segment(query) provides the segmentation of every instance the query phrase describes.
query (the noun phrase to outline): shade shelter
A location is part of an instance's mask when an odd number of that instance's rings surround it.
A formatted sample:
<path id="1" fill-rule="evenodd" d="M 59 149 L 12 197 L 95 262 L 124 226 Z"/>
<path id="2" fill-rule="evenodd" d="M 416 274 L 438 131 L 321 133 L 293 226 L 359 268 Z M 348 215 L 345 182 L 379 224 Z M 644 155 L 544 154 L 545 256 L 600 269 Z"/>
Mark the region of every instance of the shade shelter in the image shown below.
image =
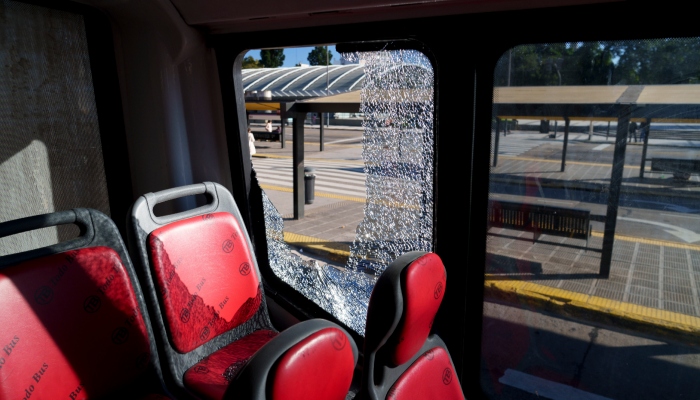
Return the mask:
<path id="1" fill-rule="evenodd" d="M 570 121 L 575 118 L 596 121 L 617 121 L 617 126 L 601 259 L 600 275 L 605 278 L 609 277 L 611 259 L 623 171 L 629 125 L 631 121 L 645 122 L 649 128 L 653 122 L 700 122 L 700 85 L 633 85 L 629 86 L 557 86 L 535 87 L 494 87 L 493 103 L 496 120 L 496 133 L 494 147 L 494 167 L 497 161 L 501 121 L 505 119 L 563 119 L 565 122 L 561 172 L 565 170 Z M 643 178 L 649 134 L 644 137 L 640 174 Z"/>
<path id="2" fill-rule="evenodd" d="M 352 92 L 291 103 L 285 103 L 285 107 L 284 113 L 293 119 L 293 133 L 294 137 L 293 146 L 293 197 L 294 219 L 298 219 L 303 218 L 304 214 L 304 136 L 304 122 L 306 118 L 306 114 L 310 112 L 317 112 L 321 114 L 328 112 L 359 112 L 360 106 L 360 90 Z M 323 121 L 321 121 L 320 136 L 321 150 L 323 150 Z"/>

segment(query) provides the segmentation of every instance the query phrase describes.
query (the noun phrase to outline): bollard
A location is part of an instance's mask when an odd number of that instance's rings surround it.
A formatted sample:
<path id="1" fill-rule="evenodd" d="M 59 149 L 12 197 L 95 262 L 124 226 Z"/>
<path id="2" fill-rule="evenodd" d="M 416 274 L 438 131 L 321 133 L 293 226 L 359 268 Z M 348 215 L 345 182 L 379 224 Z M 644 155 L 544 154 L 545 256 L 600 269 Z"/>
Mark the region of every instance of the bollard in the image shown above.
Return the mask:
<path id="1" fill-rule="evenodd" d="M 305 194 L 305 204 L 312 204 L 314 200 L 315 182 L 316 177 L 313 173 L 315 169 L 310 167 L 304 167 L 304 172 Z"/>

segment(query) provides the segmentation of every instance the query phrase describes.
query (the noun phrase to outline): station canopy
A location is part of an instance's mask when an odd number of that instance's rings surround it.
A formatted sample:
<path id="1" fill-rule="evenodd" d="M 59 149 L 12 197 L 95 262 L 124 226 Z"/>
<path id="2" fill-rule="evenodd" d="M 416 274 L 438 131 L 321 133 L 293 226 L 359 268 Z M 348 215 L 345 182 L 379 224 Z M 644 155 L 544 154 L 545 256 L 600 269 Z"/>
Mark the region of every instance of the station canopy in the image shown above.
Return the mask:
<path id="1" fill-rule="evenodd" d="M 291 102 L 319 97 L 336 95 L 361 89 L 361 84 L 365 76 L 364 66 L 357 64 L 347 65 L 311 66 L 271 68 L 242 69 L 242 80 L 247 102 L 262 101 Z"/>
<path id="2" fill-rule="evenodd" d="M 698 123 L 700 100 L 700 85 L 677 84 L 679 85 L 648 85 L 580 86 L 500 87 L 494 88 L 494 107 L 496 115 L 503 119 L 525 119 L 531 117 L 546 119 L 555 119 L 566 117 L 571 119 L 600 120 L 614 120 L 618 118 L 623 107 L 627 107 L 632 118 L 652 119 L 656 121 Z"/>

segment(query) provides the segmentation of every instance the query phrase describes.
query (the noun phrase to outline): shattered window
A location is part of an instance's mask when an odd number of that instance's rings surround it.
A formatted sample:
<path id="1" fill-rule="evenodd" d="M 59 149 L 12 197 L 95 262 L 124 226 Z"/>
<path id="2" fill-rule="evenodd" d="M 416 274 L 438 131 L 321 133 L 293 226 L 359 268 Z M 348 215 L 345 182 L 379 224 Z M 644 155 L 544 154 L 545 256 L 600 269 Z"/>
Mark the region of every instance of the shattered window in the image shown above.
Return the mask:
<path id="1" fill-rule="evenodd" d="M 354 239 L 350 245 L 346 263 L 342 266 L 325 264 L 314 259 L 303 259 L 284 241 L 285 221 L 267 194 L 263 195 L 269 257 L 271 267 L 276 275 L 360 334 L 364 335 L 365 323 L 368 301 L 377 277 L 395 258 L 408 251 L 432 251 L 433 235 L 433 221 L 434 107 L 433 103 L 434 85 L 433 69 L 427 56 L 415 50 L 388 50 L 341 55 L 344 60 L 364 69 L 364 77 L 359 85 L 361 126 L 363 132 L 361 155 L 365 180 L 364 220 L 356 227 Z"/>

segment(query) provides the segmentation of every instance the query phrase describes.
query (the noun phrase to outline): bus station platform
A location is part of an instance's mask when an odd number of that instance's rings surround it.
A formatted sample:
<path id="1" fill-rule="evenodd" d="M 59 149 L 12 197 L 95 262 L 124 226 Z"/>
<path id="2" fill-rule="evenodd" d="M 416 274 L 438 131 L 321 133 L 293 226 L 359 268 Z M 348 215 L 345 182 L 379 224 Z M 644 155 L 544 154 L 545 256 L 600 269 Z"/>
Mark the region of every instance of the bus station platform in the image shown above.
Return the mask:
<path id="1" fill-rule="evenodd" d="M 687 207 L 671 201 L 680 198 L 687 204 L 700 204 L 700 182 L 695 175 L 687 181 L 679 181 L 649 170 L 645 178 L 639 178 L 639 157 L 642 149 L 631 142 L 625 162 L 622 196 L 629 201 L 620 204 L 609 278 L 602 279 L 599 273 L 606 203 L 587 203 L 593 216 L 592 231 L 586 247 L 584 240 L 543 234 L 534 242 L 533 233 L 503 228 L 491 228 L 488 233 L 484 299 L 505 302 L 570 318 L 586 320 L 690 343 L 698 343 L 700 338 L 700 235 L 696 238 L 689 229 L 680 228 L 676 231 L 662 218 L 700 219 Z M 497 190 L 499 185 L 525 188 L 528 201 L 537 199 L 577 207 L 584 202 L 556 197 L 556 190 L 578 190 L 584 193 L 604 193 L 609 184 L 612 155 L 604 151 L 592 152 L 591 148 L 614 142 L 600 137 L 587 141 L 588 135 L 572 135 L 565 171 L 560 172 L 560 143 L 555 139 L 517 155 L 499 155 L 499 165 L 491 169 L 491 198 L 523 199 L 522 194 Z M 361 199 L 317 193 L 314 204 L 306 206 L 304 219 L 293 220 L 291 193 L 262 185 L 267 195 L 283 216 L 285 241 L 300 255 L 342 267 L 348 257 L 357 227 L 364 219 L 364 203 Z M 308 144 L 307 160 L 344 159 L 357 161 L 357 153 L 327 145 L 327 151 L 319 152 L 316 144 Z M 256 157 L 291 157 L 291 147 L 270 146 L 269 150 L 259 148 Z M 681 152 L 685 149 L 661 144 L 662 151 Z M 519 137 L 517 133 L 501 139 L 501 145 Z"/>

